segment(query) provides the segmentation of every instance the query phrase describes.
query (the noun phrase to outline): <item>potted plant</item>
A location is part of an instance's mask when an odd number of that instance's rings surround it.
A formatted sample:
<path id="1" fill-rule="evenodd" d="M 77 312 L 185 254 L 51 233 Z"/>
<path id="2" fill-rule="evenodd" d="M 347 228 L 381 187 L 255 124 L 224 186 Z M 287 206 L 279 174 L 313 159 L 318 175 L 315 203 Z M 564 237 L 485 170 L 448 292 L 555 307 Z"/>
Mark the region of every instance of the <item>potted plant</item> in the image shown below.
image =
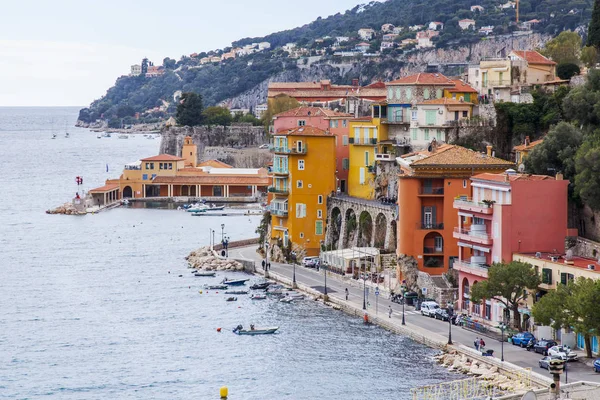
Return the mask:
<path id="1" fill-rule="evenodd" d="M 496 201 L 492 200 L 485 199 L 481 202 L 484 204 L 489 208 L 491 208 L 495 202 Z"/>

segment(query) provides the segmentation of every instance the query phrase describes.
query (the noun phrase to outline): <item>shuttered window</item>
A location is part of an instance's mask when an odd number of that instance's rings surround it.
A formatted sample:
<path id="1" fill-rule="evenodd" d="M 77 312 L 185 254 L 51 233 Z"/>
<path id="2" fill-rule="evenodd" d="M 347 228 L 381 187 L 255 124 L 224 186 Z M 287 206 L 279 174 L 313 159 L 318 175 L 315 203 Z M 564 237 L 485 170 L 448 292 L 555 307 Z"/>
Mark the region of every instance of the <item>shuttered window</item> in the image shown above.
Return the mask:
<path id="1" fill-rule="evenodd" d="M 426 110 L 426 124 L 429 125 L 435 125 L 436 121 L 436 110 Z"/>
<path id="2" fill-rule="evenodd" d="M 323 235 L 323 221 L 316 221 L 315 224 L 315 234 L 318 235 Z"/>

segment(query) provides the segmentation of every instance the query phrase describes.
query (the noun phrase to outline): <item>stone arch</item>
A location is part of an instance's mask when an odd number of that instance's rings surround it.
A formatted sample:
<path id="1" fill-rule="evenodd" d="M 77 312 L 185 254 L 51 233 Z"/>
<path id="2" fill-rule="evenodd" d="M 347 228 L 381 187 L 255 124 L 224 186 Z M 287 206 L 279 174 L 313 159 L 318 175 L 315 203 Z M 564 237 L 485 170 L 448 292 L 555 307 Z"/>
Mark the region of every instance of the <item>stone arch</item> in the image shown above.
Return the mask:
<path id="1" fill-rule="evenodd" d="M 133 196 L 133 191 L 131 187 L 132 186 L 125 186 L 123 190 L 123 198 L 132 198 Z"/>
<path id="2" fill-rule="evenodd" d="M 367 247 L 371 246 L 372 241 L 373 237 L 373 221 L 371 216 L 368 211 L 362 211 L 359 218 L 359 233 L 357 247 Z"/>
<path id="3" fill-rule="evenodd" d="M 331 215 L 329 224 L 328 228 L 331 230 L 330 237 L 330 244 L 332 249 L 338 249 L 339 242 L 341 233 L 342 221 L 342 215 L 341 211 L 339 207 L 333 207 L 331 211 Z"/>
<path id="4" fill-rule="evenodd" d="M 352 208 L 348 208 L 345 213 L 345 220 L 346 224 L 343 244 L 343 248 L 347 248 L 352 246 L 354 242 L 354 238 L 356 237 L 357 227 L 357 221 L 355 212 Z"/>
<path id="5" fill-rule="evenodd" d="M 190 194 L 190 187 L 187 185 L 182 185 L 181 188 L 181 196 L 189 196 Z"/>
<path id="6" fill-rule="evenodd" d="M 465 277 L 462 281 L 460 289 L 460 292 L 462 296 L 461 301 L 461 309 L 467 312 L 470 312 L 470 303 L 469 299 L 470 291 L 470 285 L 469 280 Z"/>
<path id="7" fill-rule="evenodd" d="M 383 213 L 380 213 L 376 216 L 375 221 L 374 247 L 380 248 L 384 248 L 386 244 L 387 226 L 387 219 Z"/>

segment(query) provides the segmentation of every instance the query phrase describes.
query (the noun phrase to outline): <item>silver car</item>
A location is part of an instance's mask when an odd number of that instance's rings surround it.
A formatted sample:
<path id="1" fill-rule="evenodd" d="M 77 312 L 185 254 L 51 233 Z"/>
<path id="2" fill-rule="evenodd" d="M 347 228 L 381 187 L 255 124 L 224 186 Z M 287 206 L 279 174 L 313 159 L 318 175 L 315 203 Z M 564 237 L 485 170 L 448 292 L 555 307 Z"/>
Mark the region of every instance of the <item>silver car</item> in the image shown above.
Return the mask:
<path id="1" fill-rule="evenodd" d="M 571 350 L 569 346 L 561 345 L 551 347 L 548 351 L 548 355 L 560 359 L 564 361 L 576 361 L 578 357 L 576 353 Z"/>

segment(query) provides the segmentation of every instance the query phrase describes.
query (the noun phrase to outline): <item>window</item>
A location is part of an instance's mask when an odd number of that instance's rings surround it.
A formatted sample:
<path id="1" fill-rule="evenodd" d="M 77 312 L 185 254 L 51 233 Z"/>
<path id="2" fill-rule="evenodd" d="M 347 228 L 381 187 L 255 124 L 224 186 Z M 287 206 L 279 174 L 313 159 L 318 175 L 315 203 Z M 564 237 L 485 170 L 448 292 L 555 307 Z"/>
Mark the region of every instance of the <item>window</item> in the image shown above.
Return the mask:
<path id="1" fill-rule="evenodd" d="M 552 283 L 552 269 L 547 268 L 543 268 L 542 271 L 542 283 L 545 284 L 551 285 Z"/>
<path id="2" fill-rule="evenodd" d="M 364 129 L 364 133 L 363 142 L 364 144 L 368 144 L 369 142 L 370 131 L 370 127 L 365 127 Z"/>
<path id="3" fill-rule="evenodd" d="M 485 224 L 485 220 L 481 218 L 477 217 L 474 217 L 473 220 L 473 225 L 483 225 Z"/>
<path id="4" fill-rule="evenodd" d="M 400 88 L 396 88 L 396 96 L 394 96 L 398 99 L 401 99 L 401 92 Z"/>
<path id="5" fill-rule="evenodd" d="M 364 184 L 365 182 L 365 168 L 363 167 L 361 167 L 359 171 L 359 182 L 360 184 Z"/>
<path id="6" fill-rule="evenodd" d="M 296 149 L 298 153 L 303 153 L 303 143 L 302 141 L 298 141 L 296 144 Z"/>
<path id="7" fill-rule="evenodd" d="M 412 140 L 416 140 L 418 139 L 417 128 L 411 128 L 411 134 Z"/>
<path id="8" fill-rule="evenodd" d="M 437 129 L 436 136 L 436 138 L 438 142 L 442 140 L 442 133 L 441 129 Z"/>
<path id="9" fill-rule="evenodd" d="M 322 218 L 322 211 L 323 210 L 319 209 L 317 211 L 317 218 Z"/>
<path id="10" fill-rule="evenodd" d="M 305 126 L 306 125 L 306 121 L 304 120 L 298 120 L 298 126 L 301 127 Z"/>
<path id="11" fill-rule="evenodd" d="M 345 127 L 343 128 L 347 127 L 347 120 L 342 120 L 342 127 Z"/>
<path id="12" fill-rule="evenodd" d="M 323 235 L 323 221 L 316 221 L 315 224 L 315 234 L 318 235 Z"/>
<path id="13" fill-rule="evenodd" d="M 464 101 L 466 102 L 470 102 L 471 100 L 471 93 L 465 93 L 464 96 Z"/>
<path id="14" fill-rule="evenodd" d="M 418 114 L 417 110 L 412 110 L 411 113 L 411 118 L 413 121 L 418 119 Z"/>
<path id="15" fill-rule="evenodd" d="M 305 168 L 305 161 L 301 159 L 299 160 L 298 161 L 298 170 L 304 170 Z"/>
<path id="16" fill-rule="evenodd" d="M 301 180 L 297 180 L 297 188 L 303 188 L 303 181 Z"/>
<path id="17" fill-rule="evenodd" d="M 322 195 L 318 195 L 318 204 L 323 204 L 323 197 Z"/>
<path id="18" fill-rule="evenodd" d="M 463 188 L 467 188 L 467 180 L 465 179 L 463 179 Z"/>
<path id="19" fill-rule="evenodd" d="M 425 111 L 426 117 L 426 124 L 429 125 L 435 125 L 436 121 L 436 110 L 427 110 Z"/>
<path id="20" fill-rule="evenodd" d="M 566 285 L 568 282 L 573 280 L 575 275 L 566 273 L 561 273 L 561 284 L 562 284 Z"/>
<path id="21" fill-rule="evenodd" d="M 156 174 L 152 174 L 151 179 L 154 179 L 157 175 Z"/>
<path id="22" fill-rule="evenodd" d="M 302 218 L 306 217 L 306 204 L 301 203 L 297 203 L 296 206 L 296 217 L 298 218 Z"/>
<path id="23" fill-rule="evenodd" d="M 388 99 L 393 99 L 393 88 L 388 88 Z"/>
<path id="24" fill-rule="evenodd" d="M 163 163 L 159 163 L 159 170 L 162 170 L 163 168 Z"/>
<path id="25" fill-rule="evenodd" d="M 172 170 L 172 163 L 169 163 L 168 165 L 168 169 L 171 170 Z"/>
<path id="26" fill-rule="evenodd" d="M 368 166 L 369 166 L 369 152 L 367 151 L 365 151 L 365 165 Z"/>
<path id="27" fill-rule="evenodd" d="M 342 138 L 342 142 L 343 146 L 347 146 L 348 144 L 348 135 L 343 135 Z"/>
<path id="28" fill-rule="evenodd" d="M 299 235 L 300 238 L 304 238 L 304 233 L 302 232 L 300 232 Z"/>
<path id="29" fill-rule="evenodd" d="M 147 174 L 143 174 L 142 177 L 143 180 L 148 180 L 148 175 Z"/>
<path id="30" fill-rule="evenodd" d="M 485 309 L 485 313 L 484 318 L 488 320 L 492 319 L 491 318 L 491 304 L 487 304 L 486 302 Z"/>
<path id="31" fill-rule="evenodd" d="M 407 88 L 405 92 L 406 100 L 410 101 L 412 97 L 412 90 L 409 88 Z"/>
<path id="32" fill-rule="evenodd" d="M 441 89 L 437 89 L 436 93 L 436 97 L 439 99 L 443 97 L 442 96 L 443 93 Z"/>
<path id="33" fill-rule="evenodd" d="M 429 139 L 429 129 L 424 129 L 424 139 L 428 141 Z"/>
<path id="34" fill-rule="evenodd" d="M 349 160 L 348 158 L 344 158 L 342 161 L 342 169 L 344 170 L 348 170 L 349 168 Z"/>
<path id="35" fill-rule="evenodd" d="M 360 127 L 355 127 L 354 130 L 354 141 L 355 143 L 359 143 L 360 139 Z"/>
<path id="36" fill-rule="evenodd" d="M 463 111 L 462 113 L 462 117 L 464 118 L 468 118 L 468 111 Z"/>
<path id="37" fill-rule="evenodd" d="M 430 93 L 429 89 L 424 89 L 423 96 L 425 100 L 426 98 L 426 100 L 430 98 Z"/>

